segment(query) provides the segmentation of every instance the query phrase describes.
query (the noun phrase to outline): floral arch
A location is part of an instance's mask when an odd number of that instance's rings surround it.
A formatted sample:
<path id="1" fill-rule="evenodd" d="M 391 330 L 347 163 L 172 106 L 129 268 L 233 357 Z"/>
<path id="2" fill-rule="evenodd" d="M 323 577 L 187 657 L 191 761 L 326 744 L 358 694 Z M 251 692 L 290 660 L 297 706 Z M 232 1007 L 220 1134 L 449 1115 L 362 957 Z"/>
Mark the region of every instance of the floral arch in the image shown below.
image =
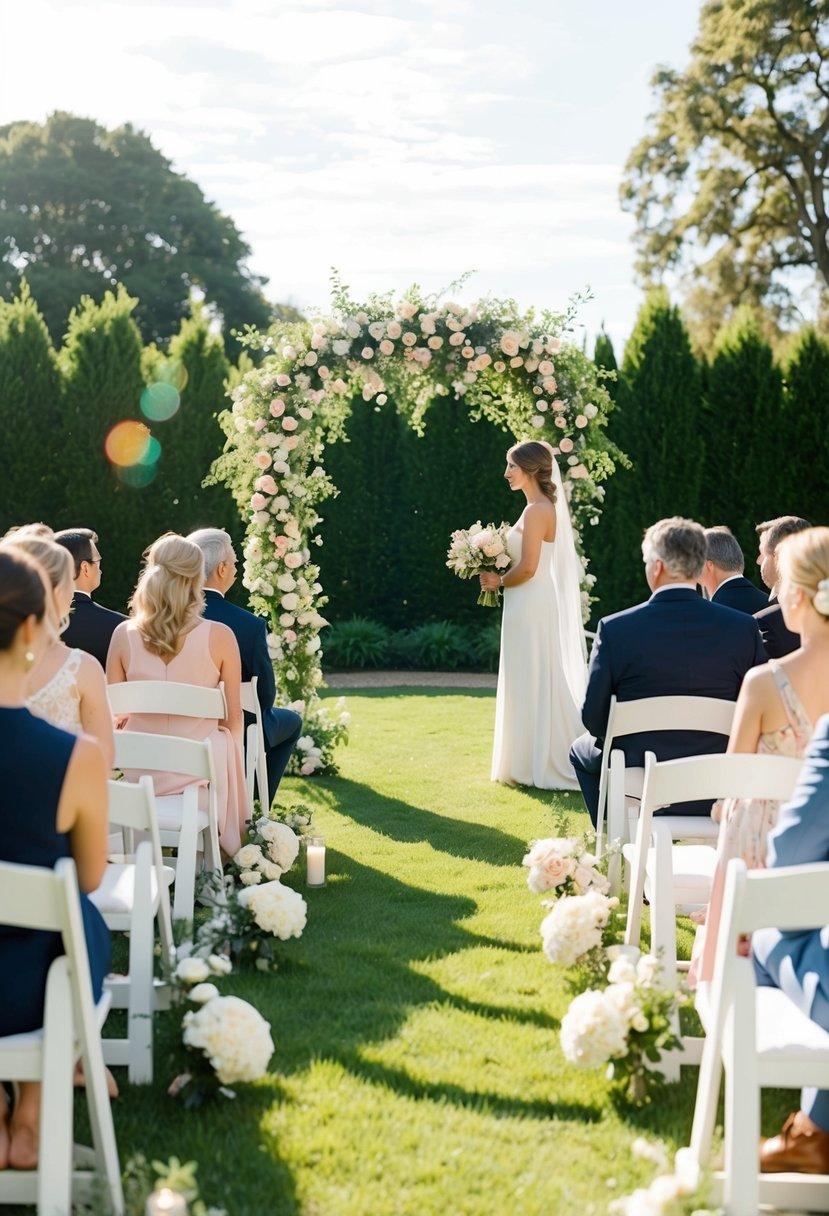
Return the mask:
<path id="1" fill-rule="evenodd" d="M 295 759 L 303 775 L 332 767 L 334 746 L 346 737 L 348 717 L 340 705 L 332 716 L 317 694 L 322 681 L 320 631 L 327 623 L 321 612 L 327 602 L 313 555 L 320 502 L 338 492 L 323 467 L 325 445 L 341 436 L 354 394 L 383 406 L 390 398 L 416 429 L 421 429 L 427 407 L 437 397 L 454 393 L 468 402 L 471 418 L 485 416 L 519 439 L 544 438 L 556 448 L 576 530 L 598 521 L 604 491 L 601 483 L 623 457 L 603 433 L 611 403 L 594 363 L 565 339 L 575 314 L 519 314 L 513 301 L 485 300 L 471 306 L 425 299 L 415 286 L 400 299 L 374 296 L 361 306 L 335 282 L 332 313 L 309 322 L 279 325 L 266 336 L 250 331 L 245 341 L 268 352 L 262 366 L 247 373 L 231 394 L 233 405 L 219 418 L 228 439 L 211 477 L 230 486 L 247 526 L 243 579 L 252 607 L 270 622 L 269 645 L 275 663 L 278 702 L 303 713 L 306 728 Z M 448 537 L 435 538 L 436 560 L 442 560 Z M 585 602 L 592 576 L 585 574 Z"/>

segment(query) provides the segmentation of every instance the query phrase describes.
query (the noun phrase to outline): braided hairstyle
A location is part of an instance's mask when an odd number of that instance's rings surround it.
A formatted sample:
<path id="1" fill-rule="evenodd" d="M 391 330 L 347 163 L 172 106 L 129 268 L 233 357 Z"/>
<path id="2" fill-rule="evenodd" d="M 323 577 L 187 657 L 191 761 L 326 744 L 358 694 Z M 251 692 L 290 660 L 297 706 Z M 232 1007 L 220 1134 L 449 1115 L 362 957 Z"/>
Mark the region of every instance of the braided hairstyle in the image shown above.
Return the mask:
<path id="1" fill-rule="evenodd" d="M 507 451 L 507 457 L 523 471 L 535 478 L 543 494 L 555 505 L 557 492 L 552 480 L 552 451 L 547 445 L 536 441 L 526 441 L 515 445 Z"/>

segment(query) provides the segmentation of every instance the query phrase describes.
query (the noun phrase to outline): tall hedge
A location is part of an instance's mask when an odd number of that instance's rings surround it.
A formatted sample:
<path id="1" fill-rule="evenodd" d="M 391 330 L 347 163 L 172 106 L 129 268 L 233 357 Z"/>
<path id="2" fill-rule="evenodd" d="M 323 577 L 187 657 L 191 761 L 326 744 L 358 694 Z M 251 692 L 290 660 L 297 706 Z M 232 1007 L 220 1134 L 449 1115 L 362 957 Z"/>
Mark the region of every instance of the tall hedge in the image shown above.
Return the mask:
<path id="1" fill-rule="evenodd" d="M 594 617 L 616 611 L 642 600 L 648 593 L 641 560 L 641 540 L 647 527 L 660 518 L 676 514 L 696 517 L 699 509 L 703 453 L 700 370 L 680 314 L 663 290 L 655 291 L 646 299 L 625 350 L 615 394 L 617 406 L 610 418 L 608 433 L 634 463 L 629 471 L 620 467 L 608 484 L 600 526 L 587 532 L 583 539 L 597 581 Z"/>
<path id="2" fill-rule="evenodd" d="M 762 520 L 797 510 L 791 498 L 797 487 L 797 465 L 811 458 L 802 451 L 787 469 L 785 447 L 782 370 L 774 363 L 772 349 L 762 336 L 757 320 L 749 310 L 740 309 L 716 340 L 713 360 L 707 373 L 707 400 L 702 420 L 706 441 L 705 476 L 703 498 L 705 524 L 727 524 L 739 539 L 749 563 L 756 550 L 755 525 Z"/>
<path id="3" fill-rule="evenodd" d="M 790 352 L 785 371 L 783 422 L 779 435 L 773 440 L 784 474 L 786 484 L 780 488 L 788 491 L 784 513 L 799 514 L 817 524 L 829 524 L 829 490 L 827 486 L 827 471 L 829 467 L 829 341 L 810 327 L 799 334 Z"/>
<path id="4" fill-rule="evenodd" d="M 48 521 L 56 528 L 78 526 L 92 527 L 99 535 L 102 558 L 102 584 L 97 599 L 122 611 L 135 583 L 143 549 L 154 537 L 156 525 L 151 484 L 136 488 L 121 480 L 105 454 L 106 438 L 114 425 L 125 420 L 140 420 L 140 397 L 144 386 L 141 373 L 142 341 L 131 315 L 135 302 L 120 288 L 117 294 L 107 292 L 99 305 L 86 296 L 71 314 L 66 343 L 59 357 L 64 381 L 63 410 L 63 449 L 60 460 L 64 491 L 60 507 Z"/>
<path id="5" fill-rule="evenodd" d="M 596 340 L 593 359 L 596 366 L 608 372 L 618 373 L 618 365 L 612 342 L 603 327 Z M 612 378 L 608 378 L 605 382 L 605 386 L 611 397 L 615 400 L 617 395 L 617 378 L 615 374 Z"/>
<path id="6" fill-rule="evenodd" d="M 4 451 L 0 508 L 0 535 L 13 525 L 51 518 L 64 476 L 60 459 L 62 445 L 61 422 L 61 401 L 62 385 L 52 344 L 44 320 L 24 281 L 18 296 L 8 302 L 0 301 L 0 430 Z"/>

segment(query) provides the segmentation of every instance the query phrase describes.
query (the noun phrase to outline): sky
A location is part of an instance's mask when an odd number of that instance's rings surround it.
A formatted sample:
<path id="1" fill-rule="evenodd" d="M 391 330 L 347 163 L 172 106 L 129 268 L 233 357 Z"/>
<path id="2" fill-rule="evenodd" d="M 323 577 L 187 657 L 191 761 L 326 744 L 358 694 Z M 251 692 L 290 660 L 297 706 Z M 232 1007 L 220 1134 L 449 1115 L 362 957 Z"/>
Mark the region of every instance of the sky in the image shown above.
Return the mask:
<path id="1" fill-rule="evenodd" d="M 657 64 L 683 67 L 697 24 L 701 0 L 362 0 L 86 0 L 20 0 L 3 5 L 0 20 L 0 124 L 24 119 L 42 121 L 57 108 L 92 118 L 109 127 L 131 121 L 234 222 L 252 249 L 249 268 L 269 278 L 266 295 L 312 313 L 327 311 L 332 266 L 357 298 L 418 283 L 429 293 L 442 291 L 467 272 L 474 272 L 454 298 L 513 297 L 522 308 L 562 310 L 572 294 L 590 288 L 594 298 L 579 311 L 590 344 L 603 323 L 619 354 L 643 299 L 634 279 L 633 220 L 619 208 L 618 188 L 626 156 L 644 132 L 652 101 L 649 81 Z"/>

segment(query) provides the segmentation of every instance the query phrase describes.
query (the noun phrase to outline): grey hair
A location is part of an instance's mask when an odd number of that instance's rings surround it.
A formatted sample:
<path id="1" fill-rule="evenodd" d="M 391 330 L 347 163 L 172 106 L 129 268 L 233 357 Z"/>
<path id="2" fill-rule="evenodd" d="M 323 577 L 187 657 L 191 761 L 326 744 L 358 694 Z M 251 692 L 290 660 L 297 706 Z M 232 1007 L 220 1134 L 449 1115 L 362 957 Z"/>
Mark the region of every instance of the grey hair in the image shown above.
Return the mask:
<path id="1" fill-rule="evenodd" d="M 214 528 L 204 528 L 188 534 L 187 539 L 199 547 L 204 557 L 204 570 L 205 578 L 209 579 L 215 571 L 219 563 L 227 558 L 229 552 L 233 552 L 232 542 L 228 533 L 223 530 Z"/>
<path id="2" fill-rule="evenodd" d="M 729 528 L 723 525 L 706 528 L 705 533 L 707 548 L 707 559 L 720 569 L 730 574 L 742 574 L 745 567 L 745 558 L 739 543 Z"/>
<path id="3" fill-rule="evenodd" d="M 680 517 L 671 517 L 659 521 L 646 530 L 642 545 L 643 558 L 645 562 L 657 558 L 662 561 L 668 574 L 673 578 L 697 582 L 704 566 L 707 548 L 705 532 L 699 524 L 692 520 Z"/>

